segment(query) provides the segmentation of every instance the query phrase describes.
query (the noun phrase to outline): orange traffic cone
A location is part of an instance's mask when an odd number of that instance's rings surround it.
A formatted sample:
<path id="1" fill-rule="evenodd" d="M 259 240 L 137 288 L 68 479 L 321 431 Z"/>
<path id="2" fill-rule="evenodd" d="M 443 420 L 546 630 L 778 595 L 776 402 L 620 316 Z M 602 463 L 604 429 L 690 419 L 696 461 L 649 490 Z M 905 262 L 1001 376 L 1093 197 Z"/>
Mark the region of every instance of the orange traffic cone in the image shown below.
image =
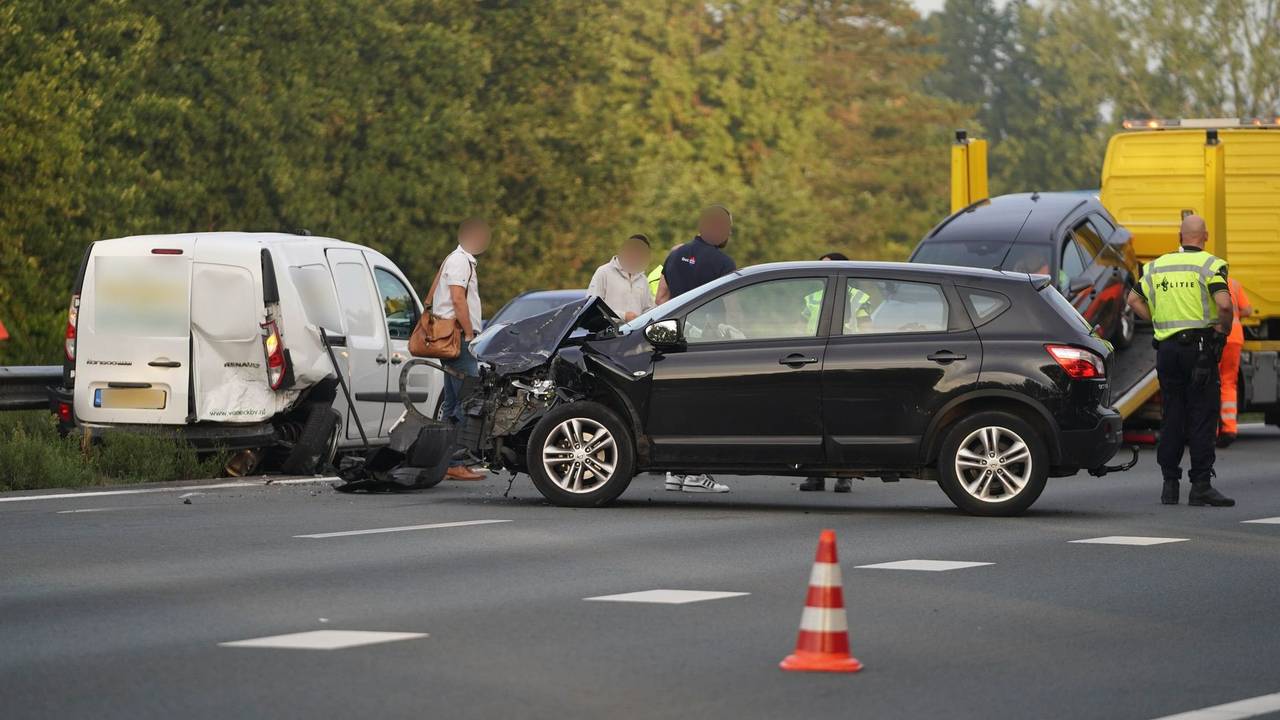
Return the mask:
<path id="1" fill-rule="evenodd" d="M 831 530 L 822 530 L 794 654 L 787 656 L 780 664 L 781 669 L 795 671 L 855 672 L 862 670 L 863 664 L 850 654 L 846 613 L 844 608 L 841 573 L 837 558 L 835 533 Z"/>

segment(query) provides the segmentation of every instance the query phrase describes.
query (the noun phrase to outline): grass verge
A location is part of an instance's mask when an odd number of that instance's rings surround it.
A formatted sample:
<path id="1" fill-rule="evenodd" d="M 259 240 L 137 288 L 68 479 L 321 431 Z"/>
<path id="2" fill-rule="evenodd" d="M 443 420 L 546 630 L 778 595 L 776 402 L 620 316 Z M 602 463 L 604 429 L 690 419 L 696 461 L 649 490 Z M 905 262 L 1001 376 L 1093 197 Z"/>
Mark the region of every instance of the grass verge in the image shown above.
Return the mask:
<path id="1" fill-rule="evenodd" d="M 218 454 L 203 457 L 190 447 L 172 439 L 146 435 L 114 434 L 85 451 L 77 437 L 63 438 L 59 436 L 54 418 L 47 412 L 0 413 L 0 491 L 79 487 L 209 478 L 221 475 L 227 456 Z"/>

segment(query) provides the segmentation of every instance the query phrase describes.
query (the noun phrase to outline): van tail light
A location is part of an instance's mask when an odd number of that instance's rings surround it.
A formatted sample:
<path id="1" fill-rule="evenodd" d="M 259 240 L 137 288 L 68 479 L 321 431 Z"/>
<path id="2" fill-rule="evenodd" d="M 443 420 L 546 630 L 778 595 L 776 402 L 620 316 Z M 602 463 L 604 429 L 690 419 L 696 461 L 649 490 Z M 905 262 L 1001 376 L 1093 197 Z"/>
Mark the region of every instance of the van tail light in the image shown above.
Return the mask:
<path id="1" fill-rule="evenodd" d="M 284 386 L 289 375 L 288 358 L 279 331 L 277 323 L 273 320 L 262 324 L 264 353 L 266 359 L 268 379 L 271 389 L 278 390 Z"/>
<path id="2" fill-rule="evenodd" d="M 65 330 L 65 335 L 64 350 L 66 359 L 71 362 L 75 362 L 76 352 L 76 344 L 78 313 L 79 294 L 72 296 L 71 302 L 69 307 L 67 324 Z"/>
<path id="3" fill-rule="evenodd" d="M 1092 351 L 1076 347 L 1050 344 L 1045 346 L 1046 350 L 1072 379 L 1104 378 L 1106 374 L 1104 359 Z"/>
<path id="4" fill-rule="evenodd" d="M 73 420 L 72 408 L 71 404 L 64 402 L 58 402 L 57 407 L 56 414 L 59 421 L 63 423 L 71 423 Z"/>

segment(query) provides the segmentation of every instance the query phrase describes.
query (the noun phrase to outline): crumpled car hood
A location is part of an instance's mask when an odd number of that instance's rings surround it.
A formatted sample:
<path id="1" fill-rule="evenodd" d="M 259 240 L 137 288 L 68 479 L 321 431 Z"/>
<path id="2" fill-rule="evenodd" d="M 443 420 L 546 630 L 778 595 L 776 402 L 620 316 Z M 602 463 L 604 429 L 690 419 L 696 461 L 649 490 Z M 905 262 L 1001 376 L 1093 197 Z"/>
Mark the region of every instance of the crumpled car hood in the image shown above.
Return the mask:
<path id="1" fill-rule="evenodd" d="M 580 329 L 587 334 L 598 333 L 615 327 L 619 318 L 599 297 L 589 296 L 554 309 L 510 324 L 487 328 L 475 342 L 473 349 L 477 359 L 488 364 L 500 375 L 524 372 L 547 363 L 562 346 Z"/>

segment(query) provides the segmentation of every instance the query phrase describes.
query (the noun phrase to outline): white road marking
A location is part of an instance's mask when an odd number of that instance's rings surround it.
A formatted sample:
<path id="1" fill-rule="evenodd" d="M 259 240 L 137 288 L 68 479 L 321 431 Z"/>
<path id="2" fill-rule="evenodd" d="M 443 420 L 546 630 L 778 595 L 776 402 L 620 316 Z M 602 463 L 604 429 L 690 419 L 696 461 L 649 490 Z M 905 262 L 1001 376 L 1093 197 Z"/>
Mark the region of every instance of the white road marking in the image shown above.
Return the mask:
<path id="1" fill-rule="evenodd" d="M 400 532 L 444 528 L 512 522 L 511 520 L 503 519 L 486 519 L 478 520 L 439 523 L 422 525 L 393 527 L 311 534 L 292 536 L 296 538 L 308 538 L 317 539 Z"/>
<path id="2" fill-rule="evenodd" d="M 981 562 L 955 561 L 947 561 L 912 559 L 907 560 L 855 566 L 860 569 L 882 569 L 938 572 L 975 567 L 992 565 L 995 563 Z"/>
<path id="3" fill-rule="evenodd" d="M 1280 516 L 1273 517 L 1242 521 L 1245 524 L 1276 524 L 1280 525 Z"/>
<path id="4" fill-rule="evenodd" d="M 160 507 L 158 506 L 124 506 L 122 507 L 110 507 L 90 508 L 67 510 L 57 511 L 56 514 L 69 514 L 90 513 L 105 512 L 120 511 L 136 509 L 140 509 L 148 507 Z"/>
<path id="5" fill-rule="evenodd" d="M 316 650 L 333 650 L 427 637 L 426 633 L 357 631 L 339 630 L 318 630 L 221 643 L 219 647 L 237 647 Z"/>
<path id="6" fill-rule="evenodd" d="M 741 592 L 701 591 L 661 589 L 585 598 L 586 601 L 623 602 L 665 604 L 682 604 L 750 595 L 749 593 Z"/>
<path id="7" fill-rule="evenodd" d="M 176 487 L 125 489 L 119 489 L 98 491 L 0 497 L 0 503 L 35 501 L 42 500 L 56 500 L 161 493 L 238 488 L 267 487 L 274 485 L 289 485 L 330 482 L 340 480 L 336 477 L 317 477 L 315 478 L 299 478 L 271 481 L 240 481 L 201 485 L 187 485 Z"/>
<path id="8" fill-rule="evenodd" d="M 1139 536 L 1106 536 L 1094 538 L 1068 541 L 1072 543 L 1083 544 L 1123 545 L 1130 546 L 1148 546 L 1188 541 L 1186 538 L 1151 537 Z"/>
<path id="9" fill-rule="evenodd" d="M 1240 720 L 1274 712 L 1280 711 L 1280 693 L 1271 694 L 1162 717 L 1154 720 Z"/>

